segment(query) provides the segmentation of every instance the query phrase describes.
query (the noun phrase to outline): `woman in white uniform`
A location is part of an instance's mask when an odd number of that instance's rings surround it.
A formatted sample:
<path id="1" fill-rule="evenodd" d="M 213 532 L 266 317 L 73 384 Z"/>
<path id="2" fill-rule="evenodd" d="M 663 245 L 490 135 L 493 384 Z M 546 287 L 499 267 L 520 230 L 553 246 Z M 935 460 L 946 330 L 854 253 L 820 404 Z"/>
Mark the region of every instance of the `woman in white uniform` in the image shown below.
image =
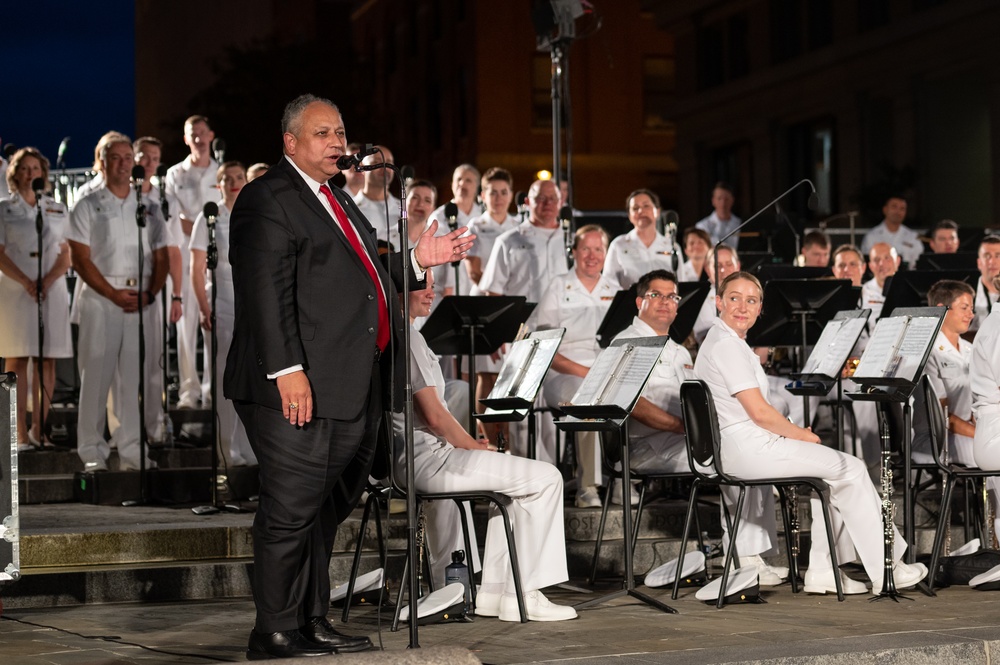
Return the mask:
<path id="1" fill-rule="evenodd" d="M 433 298 L 433 275 L 428 271 L 426 288 L 409 294 L 411 325 L 411 377 L 414 406 L 414 469 L 417 489 L 424 492 L 441 492 L 483 490 L 501 492 L 515 499 L 508 508 L 515 539 L 528 618 L 535 621 L 556 621 L 572 619 L 577 616 L 574 608 L 550 603 L 539 589 L 568 580 L 564 530 L 561 474 L 552 464 L 499 453 L 486 439 L 474 439 L 450 413 L 442 397 L 444 382 L 437 356 L 431 352 L 420 332 L 412 327 L 413 318 L 428 315 Z M 502 516 L 494 510 L 489 519 L 482 568 L 482 583 L 477 597 L 476 614 L 483 616 L 496 616 L 502 621 L 520 621 Z M 453 501 L 435 501 L 424 505 L 427 522 L 427 548 L 432 575 L 440 579 L 454 549 L 463 547 L 458 509 Z M 395 457 L 396 476 L 402 479 L 405 466 L 405 451 L 398 436 Z M 402 429 L 400 417 L 396 422 L 397 433 Z"/>
<path id="2" fill-rule="evenodd" d="M 19 450 L 30 450 L 30 445 L 51 446 L 44 432 L 39 431 L 39 413 L 47 421 L 50 399 L 55 383 L 55 359 L 72 357 L 69 317 L 69 298 L 65 276 L 70 266 L 70 253 L 64 237 L 70 219 L 65 206 L 45 194 L 37 201 L 31 182 L 37 178 L 43 179 L 47 190 L 49 162 L 36 148 L 19 149 L 12 158 L 5 176 L 12 195 L 0 201 L 0 301 L 3 311 L 0 321 L 0 356 L 6 359 L 5 370 L 17 374 L 17 431 Z M 32 401 L 33 421 L 31 431 L 27 429 L 28 370 L 29 360 L 38 357 L 38 301 L 41 297 L 44 329 L 42 373 L 45 394 L 40 405 L 38 395 L 39 368 L 35 362 Z M 38 238 L 35 219 L 40 209 L 42 218 L 42 292 L 37 292 L 38 264 Z"/>
<path id="3" fill-rule="evenodd" d="M 720 315 L 707 335 L 695 363 L 695 375 L 709 386 L 715 401 L 721 433 L 721 457 L 724 469 L 735 477 L 746 479 L 801 476 L 821 478 L 829 485 L 833 530 L 837 536 L 838 560 L 842 563 L 860 559 L 877 593 L 881 589 L 884 564 L 883 530 L 879 497 L 862 460 L 823 446 L 815 434 L 788 421 L 768 401 L 768 381 L 756 355 L 745 341 L 746 334 L 759 317 L 762 303 L 762 288 L 756 277 L 744 272 L 736 272 L 723 279 L 716 302 Z M 813 540 L 804 588 L 807 592 L 822 593 L 835 590 L 834 572 L 817 499 L 813 501 Z M 907 546 L 897 531 L 895 535 L 894 580 L 897 588 L 906 588 L 919 582 L 928 572 L 922 564 L 908 565 L 899 559 Z M 864 593 L 866 586 L 838 572 L 843 580 L 845 593 Z"/>
<path id="4" fill-rule="evenodd" d="M 235 316 L 235 299 L 231 265 L 229 261 L 230 233 L 230 214 L 236 199 L 246 182 L 245 167 L 239 161 L 229 161 L 220 166 L 217 172 L 217 181 L 222 195 L 215 224 L 215 235 L 218 259 L 215 271 L 217 356 L 211 365 L 214 369 L 218 396 L 221 398 L 222 377 L 225 371 L 227 355 L 232 342 Z M 201 323 L 207 339 L 211 328 L 211 285 L 207 268 L 207 253 L 209 242 L 209 232 L 206 217 L 201 213 L 197 218 L 192 231 L 190 246 L 191 258 L 191 276 L 193 291 L 198 301 Z M 251 448 L 242 421 L 237 417 L 232 400 L 220 399 L 217 407 L 220 451 L 227 463 L 233 466 L 255 465 L 257 461 Z M 205 348 L 210 354 L 210 344 Z"/>
<path id="5" fill-rule="evenodd" d="M 543 393 L 546 404 L 555 407 L 571 399 L 600 353 L 596 332 L 619 288 L 614 280 L 602 274 L 608 242 L 606 233 L 599 225 L 586 225 L 577 230 L 573 243 L 574 270 L 570 273 L 553 278 L 536 311 L 538 330 L 565 328 L 565 333 L 544 382 Z M 602 505 L 596 488 L 603 483 L 598 432 L 576 432 L 577 480 L 576 506 L 581 507 L 598 507 Z M 554 458 L 554 437 L 545 436 L 544 443 L 550 446 Z"/>
<path id="6" fill-rule="evenodd" d="M 640 189 L 632 192 L 626 200 L 628 217 L 634 228 L 626 234 L 617 237 L 609 245 L 604 273 L 616 281 L 624 290 L 638 281 L 640 277 L 655 269 L 673 270 L 673 257 L 674 245 L 672 241 L 657 230 L 656 223 L 660 213 L 660 201 L 655 193 L 647 189 Z"/>
<path id="7" fill-rule="evenodd" d="M 970 368 L 970 379 L 976 425 L 973 443 L 973 453 L 976 464 L 980 468 L 993 470 L 1000 469 L 1000 308 L 994 308 L 977 333 L 973 346 Z M 1000 533 L 1000 518 L 994 521 L 994 533 Z M 994 284 L 1000 287 L 1000 278 L 994 278 Z M 997 498 L 996 489 L 994 484 L 994 502 Z"/>

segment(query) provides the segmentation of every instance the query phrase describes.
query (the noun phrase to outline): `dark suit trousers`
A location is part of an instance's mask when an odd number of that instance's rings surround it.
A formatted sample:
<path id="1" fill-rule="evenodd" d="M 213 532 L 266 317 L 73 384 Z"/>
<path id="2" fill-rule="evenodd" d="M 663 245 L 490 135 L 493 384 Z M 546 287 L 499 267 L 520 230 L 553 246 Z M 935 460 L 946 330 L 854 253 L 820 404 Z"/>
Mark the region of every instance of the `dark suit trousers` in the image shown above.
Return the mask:
<path id="1" fill-rule="evenodd" d="M 352 512 L 364 488 L 373 458 L 381 412 L 381 385 L 379 366 L 374 363 L 367 407 L 352 422 L 318 417 L 300 429 L 290 425 L 279 411 L 249 403 L 237 403 L 236 410 L 245 426 L 252 447 L 259 461 L 260 499 L 252 530 L 254 541 L 253 593 L 257 611 L 255 629 L 264 633 L 292 630 L 303 626 L 308 618 L 327 615 L 330 599 L 329 562 L 338 525 Z"/>

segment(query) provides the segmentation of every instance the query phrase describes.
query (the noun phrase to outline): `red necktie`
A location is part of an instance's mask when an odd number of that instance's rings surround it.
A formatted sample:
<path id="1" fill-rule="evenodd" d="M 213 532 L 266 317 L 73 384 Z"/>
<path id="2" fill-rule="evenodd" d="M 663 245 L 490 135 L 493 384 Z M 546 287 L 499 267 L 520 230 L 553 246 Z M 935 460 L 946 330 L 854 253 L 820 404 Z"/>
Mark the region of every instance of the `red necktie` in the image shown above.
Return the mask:
<path id="1" fill-rule="evenodd" d="M 386 301 L 382 294 L 382 289 L 372 260 L 363 247 L 357 234 L 349 221 L 345 212 L 334 196 L 328 185 L 322 184 L 319 191 L 324 194 L 330 203 L 336 218 L 344 234 L 368 272 L 376 288 L 378 303 L 378 325 L 376 343 L 380 351 L 384 351 L 389 341 L 390 331 L 390 325 Z"/>

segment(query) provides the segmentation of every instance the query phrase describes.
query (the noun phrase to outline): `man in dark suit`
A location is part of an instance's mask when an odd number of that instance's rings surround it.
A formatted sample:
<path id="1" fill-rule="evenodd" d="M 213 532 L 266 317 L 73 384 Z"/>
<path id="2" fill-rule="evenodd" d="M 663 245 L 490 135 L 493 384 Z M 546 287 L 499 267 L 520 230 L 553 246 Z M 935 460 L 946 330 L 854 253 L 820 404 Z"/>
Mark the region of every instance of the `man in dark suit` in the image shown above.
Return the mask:
<path id="1" fill-rule="evenodd" d="M 372 646 L 368 637 L 351 637 L 335 631 L 326 619 L 330 587 L 328 568 L 336 528 L 356 505 L 371 466 L 381 411 L 389 405 L 388 388 L 394 378 L 397 395 L 402 390 L 405 356 L 397 359 L 403 324 L 395 287 L 403 281 L 400 256 L 390 257 L 388 272 L 377 258 L 374 230 L 346 194 L 325 182 L 339 171 L 335 162 L 347 151 L 342 115 L 333 103 L 307 94 L 289 103 L 282 119 L 284 158 L 244 189 L 231 214 L 231 257 L 236 298 L 235 332 L 224 378 L 225 397 L 233 399 L 260 465 L 260 503 L 254 523 L 254 596 L 257 613 L 247 652 L 248 658 L 287 657 L 362 650 Z M 435 239 L 436 223 L 422 235 L 411 255 L 414 284 L 430 266 L 464 258 L 472 237 L 460 238 L 464 228 Z"/>

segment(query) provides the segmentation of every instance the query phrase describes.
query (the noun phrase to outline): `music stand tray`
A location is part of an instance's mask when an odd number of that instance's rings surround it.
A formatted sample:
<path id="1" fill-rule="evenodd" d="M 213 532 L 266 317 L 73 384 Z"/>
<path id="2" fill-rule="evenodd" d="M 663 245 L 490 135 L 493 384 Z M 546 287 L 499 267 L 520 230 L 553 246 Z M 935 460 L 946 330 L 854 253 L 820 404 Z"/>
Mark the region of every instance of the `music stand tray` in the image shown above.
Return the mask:
<path id="1" fill-rule="evenodd" d="M 849 280 L 770 280 L 764 287 L 762 311 L 756 324 L 748 331 L 747 342 L 751 347 L 792 346 L 804 347 L 815 344 L 827 322 L 833 319 L 837 312 L 856 309 L 859 295 Z"/>

